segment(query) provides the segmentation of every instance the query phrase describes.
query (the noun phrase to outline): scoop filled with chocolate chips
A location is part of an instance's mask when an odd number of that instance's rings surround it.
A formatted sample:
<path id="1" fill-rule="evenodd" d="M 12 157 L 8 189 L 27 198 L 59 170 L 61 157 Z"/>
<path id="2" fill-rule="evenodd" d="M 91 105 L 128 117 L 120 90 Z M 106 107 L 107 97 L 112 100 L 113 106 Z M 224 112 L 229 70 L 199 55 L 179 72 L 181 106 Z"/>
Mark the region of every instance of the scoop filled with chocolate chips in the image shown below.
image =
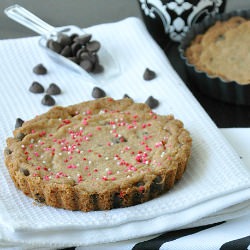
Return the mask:
<path id="1" fill-rule="evenodd" d="M 115 62 L 112 56 L 101 44 L 101 42 L 95 39 L 93 34 L 87 33 L 82 29 L 74 25 L 59 27 L 55 27 L 45 22 L 24 8 L 18 5 L 14 5 L 5 9 L 5 14 L 12 19 L 42 35 L 39 41 L 39 45 L 47 51 L 48 55 L 61 65 L 63 65 L 81 74 L 91 82 L 95 84 L 95 85 L 103 79 L 105 79 L 112 77 L 120 73 L 120 68 L 117 62 Z M 95 80 L 97 77 L 98 81 Z"/>

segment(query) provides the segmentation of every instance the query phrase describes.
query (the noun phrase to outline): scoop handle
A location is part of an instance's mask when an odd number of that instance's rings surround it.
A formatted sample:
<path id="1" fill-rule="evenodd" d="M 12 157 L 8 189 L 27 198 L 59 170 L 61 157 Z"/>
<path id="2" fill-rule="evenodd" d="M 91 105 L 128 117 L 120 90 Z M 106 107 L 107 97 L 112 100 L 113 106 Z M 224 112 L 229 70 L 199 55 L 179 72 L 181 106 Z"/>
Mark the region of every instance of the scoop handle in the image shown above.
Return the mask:
<path id="1" fill-rule="evenodd" d="M 49 24 L 45 22 L 41 19 L 26 9 L 21 6 L 17 4 L 10 6 L 4 10 L 5 14 L 10 18 L 32 30 L 39 34 L 47 36 L 48 35 L 52 33 L 55 29 L 55 27 L 54 27 Z"/>

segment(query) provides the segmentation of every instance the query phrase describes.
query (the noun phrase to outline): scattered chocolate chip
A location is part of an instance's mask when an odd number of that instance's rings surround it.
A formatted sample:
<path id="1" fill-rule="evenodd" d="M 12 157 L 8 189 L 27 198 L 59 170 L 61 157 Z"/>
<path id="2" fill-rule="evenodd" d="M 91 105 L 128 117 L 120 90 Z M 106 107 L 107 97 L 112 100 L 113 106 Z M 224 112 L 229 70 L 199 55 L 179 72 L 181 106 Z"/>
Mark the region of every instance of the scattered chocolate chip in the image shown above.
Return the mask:
<path id="1" fill-rule="evenodd" d="M 29 176 L 30 174 L 29 170 L 24 168 L 20 168 L 20 172 L 24 174 L 25 176 Z"/>
<path id="2" fill-rule="evenodd" d="M 61 88 L 60 90 L 59 86 L 54 83 L 51 83 L 46 91 L 47 94 L 50 95 L 57 95 L 61 93 Z"/>
<path id="3" fill-rule="evenodd" d="M 74 38 L 74 42 L 76 42 L 82 45 L 84 45 L 90 41 L 92 37 L 92 35 L 90 34 L 85 34 Z"/>
<path id="4" fill-rule="evenodd" d="M 91 72 L 93 67 L 93 64 L 90 60 L 86 59 L 82 61 L 81 60 L 80 65 L 81 67 L 88 72 Z"/>
<path id="5" fill-rule="evenodd" d="M 149 96 L 147 100 L 144 102 L 152 109 L 153 109 L 157 107 L 158 107 L 159 103 L 159 101 L 152 96 Z"/>
<path id="6" fill-rule="evenodd" d="M 9 155 L 13 152 L 8 148 L 6 147 L 4 151 L 6 155 Z"/>
<path id="7" fill-rule="evenodd" d="M 15 125 L 15 129 L 21 127 L 24 122 L 21 118 L 17 118 L 16 121 Z"/>
<path id="8" fill-rule="evenodd" d="M 62 51 L 62 47 L 61 44 L 60 44 L 57 42 L 51 39 L 49 41 L 48 39 L 47 46 L 47 47 L 54 51 L 54 52 L 59 53 Z"/>
<path id="9" fill-rule="evenodd" d="M 54 98 L 47 94 L 43 97 L 43 98 L 41 102 L 43 105 L 47 106 L 51 106 L 55 105 L 55 101 Z"/>
<path id="10" fill-rule="evenodd" d="M 42 75 L 43 75 L 47 73 L 47 69 L 42 65 L 44 64 L 40 64 L 36 65 L 33 69 L 33 71 L 35 74 Z"/>
<path id="11" fill-rule="evenodd" d="M 20 132 L 20 133 L 17 134 L 16 137 L 17 140 L 22 141 L 22 140 L 25 136 L 25 134 Z"/>
<path id="12" fill-rule="evenodd" d="M 146 68 L 143 75 L 143 79 L 147 81 L 149 81 L 155 78 L 156 77 L 156 73 L 148 68 Z"/>
<path id="13" fill-rule="evenodd" d="M 105 91 L 98 87 L 94 87 L 92 91 L 92 97 L 97 98 L 95 99 L 101 98 L 106 96 L 106 95 Z"/>
<path id="14" fill-rule="evenodd" d="M 88 42 L 86 45 L 86 49 L 90 52 L 96 52 L 100 49 L 101 45 L 100 42 L 96 41 L 90 41 L 92 42 Z"/>
<path id="15" fill-rule="evenodd" d="M 35 81 L 34 81 L 31 86 L 30 85 L 29 91 L 33 93 L 43 93 L 44 92 L 44 88 L 39 82 Z"/>

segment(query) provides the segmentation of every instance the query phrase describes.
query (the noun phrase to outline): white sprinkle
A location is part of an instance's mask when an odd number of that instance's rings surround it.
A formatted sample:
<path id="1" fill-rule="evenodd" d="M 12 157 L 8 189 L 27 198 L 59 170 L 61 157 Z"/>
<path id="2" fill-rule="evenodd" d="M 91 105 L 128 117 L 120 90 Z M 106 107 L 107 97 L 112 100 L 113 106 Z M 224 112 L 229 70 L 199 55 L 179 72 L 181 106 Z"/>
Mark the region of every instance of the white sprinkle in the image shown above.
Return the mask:
<path id="1" fill-rule="evenodd" d="M 96 180 L 99 180 L 98 176 L 97 178 L 96 176 Z"/>
<path id="2" fill-rule="evenodd" d="M 109 157 L 105 157 L 105 160 L 109 160 Z"/>
<path id="3" fill-rule="evenodd" d="M 122 150 L 119 152 L 123 154 L 125 152 Z"/>
<path id="4" fill-rule="evenodd" d="M 80 154 L 83 154 L 83 151 L 80 151 Z"/>
<path id="5" fill-rule="evenodd" d="M 42 161 L 43 164 L 46 164 L 46 161 Z"/>
<path id="6" fill-rule="evenodd" d="M 48 168 L 48 171 L 51 171 L 51 168 Z"/>
<path id="7" fill-rule="evenodd" d="M 24 148 L 26 146 L 22 145 L 21 144 L 21 148 Z"/>
<path id="8" fill-rule="evenodd" d="M 59 121 L 62 121 L 62 118 L 58 118 Z"/>
<path id="9" fill-rule="evenodd" d="M 75 165 L 78 167 L 81 165 L 78 163 Z"/>
<path id="10" fill-rule="evenodd" d="M 30 143 L 34 143 L 35 140 L 32 138 L 30 141 Z"/>
<path id="11" fill-rule="evenodd" d="M 86 115 L 86 112 L 85 111 L 81 114 Z"/>
<path id="12" fill-rule="evenodd" d="M 72 177 L 70 176 L 66 177 L 69 179 Z"/>
<path id="13" fill-rule="evenodd" d="M 61 156 L 63 154 L 60 152 L 57 154 Z"/>
<path id="14" fill-rule="evenodd" d="M 80 175 L 78 172 L 77 174 L 78 178 Z"/>
<path id="15" fill-rule="evenodd" d="M 121 172 L 119 171 L 115 172 L 118 174 Z"/>
<path id="16" fill-rule="evenodd" d="M 71 154 L 71 153 L 72 152 L 68 151 L 68 155 Z"/>
<path id="17" fill-rule="evenodd" d="M 99 113 L 100 114 L 104 114 L 105 113 L 104 110 L 100 110 Z"/>
<path id="18" fill-rule="evenodd" d="M 115 123 L 113 126 L 112 124 L 112 128 L 115 129 L 116 127 Z"/>
<path id="19" fill-rule="evenodd" d="M 132 176 L 128 175 L 127 174 L 127 178 L 130 178 Z"/>
<path id="20" fill-rule="evenodd" d="M 106 167 L 105 171 L 109 171 L 111 169 L 107 168 Z"/>
<path id="21" fill-rule="evenodd" d="M 91 161 L 87 162 L 90 164 L 93 162 Z"/>
<path id="22" fill-rule="evenodd" d="M 83 127 L 80 127 L 79 130 L 83 130 Z"/>

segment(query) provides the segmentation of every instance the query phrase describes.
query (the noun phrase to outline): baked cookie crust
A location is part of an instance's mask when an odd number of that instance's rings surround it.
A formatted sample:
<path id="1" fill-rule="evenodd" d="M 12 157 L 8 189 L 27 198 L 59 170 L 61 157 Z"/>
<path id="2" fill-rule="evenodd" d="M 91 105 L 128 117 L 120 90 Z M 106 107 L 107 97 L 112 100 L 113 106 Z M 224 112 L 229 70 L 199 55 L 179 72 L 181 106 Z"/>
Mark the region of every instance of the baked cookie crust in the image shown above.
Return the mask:
<path id="1" fill-rule="evenodd" d="M 115 100 L 109 97 L 65 107 L 54 107 L 47 112 L 23 123 L 21 127 L 14 130 L 13 137 L 7 139 L 7 146 L 5 150 L 5 162 L 11 177 L 16 187 L 26 195 L 49 206 L 71 210 L 91 211 L 96 210 L 109 210 L 115 208 L 127 207 L 142 203 L 152 199 L 171 189 L 176 182 L 180 180 L 186 168 L 191 152 L 192 140 L 188 131 L 183 127 L 183 123 L 170 115 L 164 116 L 155 114 L 146 104 L 135 103 L 130 99 Z"/>

